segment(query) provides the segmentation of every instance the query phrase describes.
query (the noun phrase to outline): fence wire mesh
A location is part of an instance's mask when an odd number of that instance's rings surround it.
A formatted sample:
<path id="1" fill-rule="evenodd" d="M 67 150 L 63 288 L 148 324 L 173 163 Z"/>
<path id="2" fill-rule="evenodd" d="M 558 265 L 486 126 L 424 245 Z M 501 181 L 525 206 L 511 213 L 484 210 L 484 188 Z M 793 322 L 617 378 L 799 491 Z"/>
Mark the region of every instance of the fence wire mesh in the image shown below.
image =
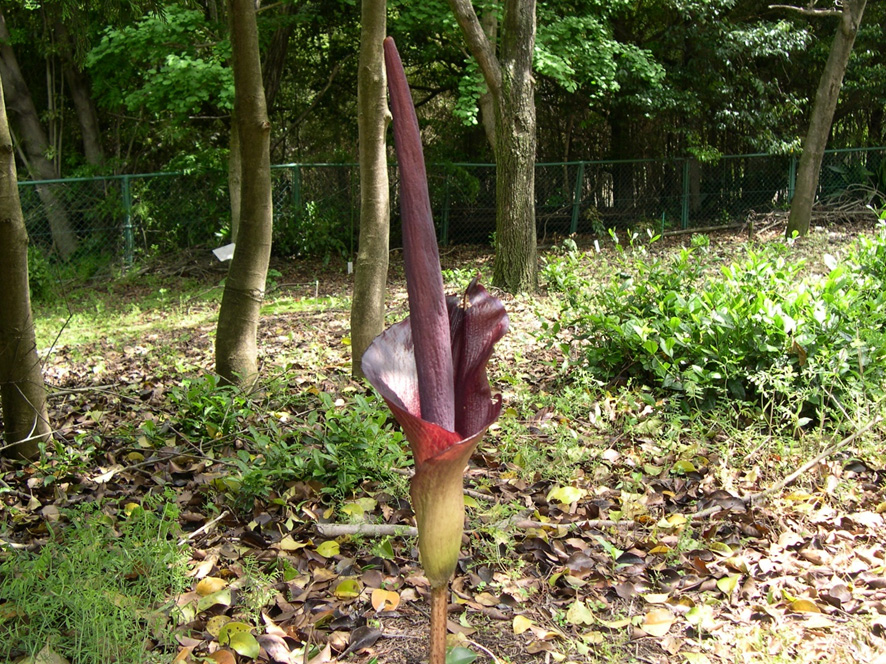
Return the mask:
<path id="1" fill-rule="evenodd" d="M 787 210 L 794 190 L 798 156 L 756 155 L 725 156 L 706 164 L 692 159 L 539 163 L 536 168 L 536 221 L 540 241 L 561 235 L 604 232 L 608 228 L 629 228 L 641 225 L 667 230 L 696 228 L 747 220 L 749 215 Z M 231 222 L 227 175 L 222 172 L 160 173 L 19 183 L 22 206 L 32 245 L 45 255 L 57 255 L 74 261 L 86 258 L 128 263 L 145 256 L 198 246 L 216 246 L 227 241 Z M 274 252 L 283 256 L 353 256 L 357 250 L 359 219 L 359 172 L 356 164 L 288 164 L 273 167 Z M 496 169 L 492 164 L 429 164 L 428 172 L 431 203 L 441 244 L 490 244 L 495 232 Z M 823 159 L 818 196 L 820 201 L 882 202 L 886 186 L 886 147 L 828 151 Z M 390 167 L 392 247 L 400 243 L 398 170 Z"/>

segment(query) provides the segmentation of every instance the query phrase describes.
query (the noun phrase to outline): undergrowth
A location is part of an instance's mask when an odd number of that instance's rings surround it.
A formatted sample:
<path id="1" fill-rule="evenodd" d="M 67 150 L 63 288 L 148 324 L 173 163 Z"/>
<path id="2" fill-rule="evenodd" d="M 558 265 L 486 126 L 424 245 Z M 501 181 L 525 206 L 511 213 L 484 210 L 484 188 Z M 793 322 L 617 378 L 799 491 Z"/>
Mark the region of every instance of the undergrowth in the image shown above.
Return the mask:
<path id="1" fill-rule="evenodd" d="M 33 656 L 48 646 L 51 651 L 80 664 L 103 664 L 107 662 L 152 662 L 149 652 L 156 646 L 168 642 L 167 602 L 187 587 L 186 560 L 177 542 L 178 513 L 174 506 L 149 497 L 142 506 L 128 505 L 123 509 L 102 511 L 94 504 L 63 511 L 46 544 L 35 554 L 25 551 L 8 551 L 0 556 L 0 661 L 14 661 L 21 656 Z"/>
<path id="2" fill-rule="evenodd" d="M 874 237 L 862 237 L 844 256 L 823 256 L 823 274 L 807 276 L 804 261 L 793 258 L 791 245 L 777 242 L 748 246 L 743 255 L 716 271 L 712 270 L 707 236 L 695 236 L 690 245 L 664 257 L 654 256 L 633 238 L 627 246 L 618 245 L 606 279 L 592 289 L 585 284 L 586 258 L 572 244 L 548 259 L 543 271 L 550 288 L 563 294 L 558 322 L 543 322 L 539 338 L 562 353 L 561 377 L 582 372 L 605 384 L 629 382 L 650 387 L 660 394 L 671 394 L 685 410 L 745 403 L 758 407 L 774 429 L 794 430 L 823 422 L 836 412 L 845 413 L 851 395 L 861 393 L 876 401 L 886 390 L 886 228 Z"/>

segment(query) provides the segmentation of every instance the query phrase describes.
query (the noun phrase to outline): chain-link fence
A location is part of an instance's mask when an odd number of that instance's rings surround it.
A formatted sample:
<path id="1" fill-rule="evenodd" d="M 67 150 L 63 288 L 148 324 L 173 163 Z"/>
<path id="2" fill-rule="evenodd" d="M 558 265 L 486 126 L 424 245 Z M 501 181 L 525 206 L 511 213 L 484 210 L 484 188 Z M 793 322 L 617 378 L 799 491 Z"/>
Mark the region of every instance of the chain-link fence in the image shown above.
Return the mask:
<path id="1" fill-rule="evenodd" d="M 690 159 L 540 163 L 536 171 L 537 231 L 540 239 L 575 233 L 599 233 L 610 227 L 625 228 L 641 224 L 670 229 L 702 227 L 745 220 L 749 214 L 787 209 L 793 193 L 798 157 L 757 154 L 725 157 L 705 163 Z M 45 254 L 55 253 L 75 260 L 117 260 L 128 263 L 143 256 L 197 246 L 216 246 L 226 242 L 231 216 L 226 174 L 222 172 L 195 173 L 160 173 L 19 183 L 22 205 L 32 245 Z M 274 252 L 284 256 L 353 256 L 357 248 L 359 217 L 359 178 L 356 164 L 288 164 L 273 167 Z M 441 244 L 489 244 L 495 231 L 495 168 L 492 164 L 429 164 L 428 171 L 433 212 Z M 819 198 L 871 196 L 872 191 L 886 192 L 886 147 L 827 151 L 821 171 Z M 390 169 L 392 188 L 392 245 L 400 243 L 397 166 Z"/>

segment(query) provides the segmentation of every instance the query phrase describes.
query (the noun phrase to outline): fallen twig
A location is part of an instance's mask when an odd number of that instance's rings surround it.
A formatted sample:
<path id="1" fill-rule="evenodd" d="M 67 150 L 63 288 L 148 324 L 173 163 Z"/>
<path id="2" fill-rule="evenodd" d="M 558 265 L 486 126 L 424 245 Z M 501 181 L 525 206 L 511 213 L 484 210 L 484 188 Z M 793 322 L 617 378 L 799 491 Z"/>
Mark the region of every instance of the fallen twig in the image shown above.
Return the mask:
<path id="1" fill-rule="evenodd" d="M 179 546 L 181 546 L 205 532 L 219 521 L 229 515 L 229 512 L 226 510 L 216 517 L 191 533 L 186 537 L 179 540 Z"/>
<path id="2" fill-rule="evenodd" d="M 372 524 L 365 523 L 361 524 L 316 524 L 316 529 L 321 536 L 328 537 L 336 537 L 348 535 L 356 535 L 372 537 L 398 536 L 401 537 L 417 537 L 417 530 L 415 527 L 393 524 Z"/>
<path id="3" fill-rule="evenodd" d="M 742 499 L 750 505 L 752 505 L 767 497 L 778 493 L 793 482 L 810 469 L 817 465 L 821 461 L 852 442 L 861 435 L 869 430 L 879 423 L 883 421 L 883 417 L 879 416 L 871 420 L 865 425 L 845 438 L 831 445 L 818 455 L 785 478 L 762 492 L 756 493 Z"/>

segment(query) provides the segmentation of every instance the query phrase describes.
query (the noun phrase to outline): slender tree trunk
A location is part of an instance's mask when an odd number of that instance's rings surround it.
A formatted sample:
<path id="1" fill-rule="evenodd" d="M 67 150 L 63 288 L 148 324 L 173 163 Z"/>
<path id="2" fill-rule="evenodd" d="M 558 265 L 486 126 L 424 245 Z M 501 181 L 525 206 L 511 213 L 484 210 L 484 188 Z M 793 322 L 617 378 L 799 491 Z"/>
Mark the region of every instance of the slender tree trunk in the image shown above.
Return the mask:
<path id="1" fill-rule="evenodd" d="M 281 85 L 291 35 L 294 29 L 294 23 L 287 22 L 276 30 L 273 34 L 269 45 L 263 66 L 264 84 L 266 103 L 269 113 L 274 110 L 276 97 Z M 289 3 L 284 10 L 284 16 L 289 17 L 297 14 L 297 6 Z"/>
<path id="2" fill-rule="evenodd" d="M 388 264 L 390 207 L 385 135 L 389 114 L 386 101 L 383 41 L 386 35 L 386 0 L 362 0 L 360 50 L 358 73 L 358 120 L 361 206 L 359 240 L 351 314 L 352 374 L 356 377 L 362 376 L 361 361 L 364 352 L 374 338 L 384 330 L 384 303 Z"/>
<path id="3" fill-rule="evenodd" d="M 822 160 L 829 136 L 845 72 L 867 0 L 844 0 L 838 28 L 818 87 L 812 109 L 809 128 L 805 139 L 796 177 L 796 185 L 786 232 L 788 237 L 796 233 L 803 237 L 809 231 L 812 208 L 818 186 Z"/>
<path id="4" fill-rule="evenodd" d="M 469 49 L 477 61 L 493 100 L 495 112 L 495 144 L 497 175 L 496 196 L 497 211 L 495 256 L 493 284 L 510 292 L 533 291 L 538 287 L 534 189 L 536 131 L 533 81 L 531 71 L 536 31 L 535 0 L 505 0 L 500 36 L 500 58 L 486 35 L 470 0 L 447 0 L 463 33 Z"/>
<path id="5" fill-rule="evenodd" d="M 479 97 L 478 103 L 482 125 L 488 142 L 494 153 L 496 149 L 496 138 L 495 127 L 496 123 L 495 114 L 495 101 L 487 86 L 487 90 Z M 491 46 L 495 48 L 498 38 L 498 21 L 497 14 L 490 9 L 484 12 L 481 18 L 481 25 Z"/>
<path id="6" fill-rule="evenodd" d="M 4 17 L 0 12 L 0 74 L 2 78 L 9 119 L 16 129 L 24 157 L 32 178 L 36 180 L 56 179 L 59 174 L 52 162 L 46 155 L 50 153 L 50 145 L 25 80 L 22 74 L 10 42 L 10 37 Z M 58 200 L 50 186 L 37 186 L 38 194 L 44 206 L 56 248 L 63 259 L 70 257 L 77 250 L 78 241 L 62 203 Z"/>
<path id="7" fill-rule="evenodd" d="M 85 159 L 89 165 L 98 166 L 104 163 L 104 152 L 102 142 L 102 138 L 97 111 L 90 92 L 90 79 L 74 59 L 74 51 L 75 47 L 67 29 L 61 21 L 57 21 L 54 26 L 55 33 L 59 42 L 64 74 L 74 107 L 80 129 Z"/>
<path id="8" fill-rule="evenodd" d="M 0 445 L 0 456 L 36 457 L 39 451 L 38 443 L 48 440 L 51 433 L 48 419 L 42 370 L 37 352 L 33 320 L 31 315 L 27 255 L 28 239 L 19 198 L 13 146 L 9 130 L 2 90 L 0 85 L 0 282 L 3 286 L 0 290 L 0 393 L 7 448 Z"/>
<path id="9" fill-rule="evenodd" d="M 239 231 L 241 210 L 242 172 L 242 165 L 239 132 L 236 113 L 232 113 L 229 139 L 228 173 L 228 184 L 231 212 L 231 242 L 236 244 Z"/>
<path id="10" fill-rule="evenodd" d="M 225 381 L 247 387 L 253 385 L 258 377 L 256 338 L 270 255 L 272 232 L 272 209 L 270 163 L 270 128 L 263 91 L 254 0 L 228 0 L 227 5 L 233 28 L 231 36 L 235 85 L 235 111 L 239 133 L 242 164 L 242 195 L 238 244 L 231 263 L 220 310 L 216 341 L 216 371 Z"/>

